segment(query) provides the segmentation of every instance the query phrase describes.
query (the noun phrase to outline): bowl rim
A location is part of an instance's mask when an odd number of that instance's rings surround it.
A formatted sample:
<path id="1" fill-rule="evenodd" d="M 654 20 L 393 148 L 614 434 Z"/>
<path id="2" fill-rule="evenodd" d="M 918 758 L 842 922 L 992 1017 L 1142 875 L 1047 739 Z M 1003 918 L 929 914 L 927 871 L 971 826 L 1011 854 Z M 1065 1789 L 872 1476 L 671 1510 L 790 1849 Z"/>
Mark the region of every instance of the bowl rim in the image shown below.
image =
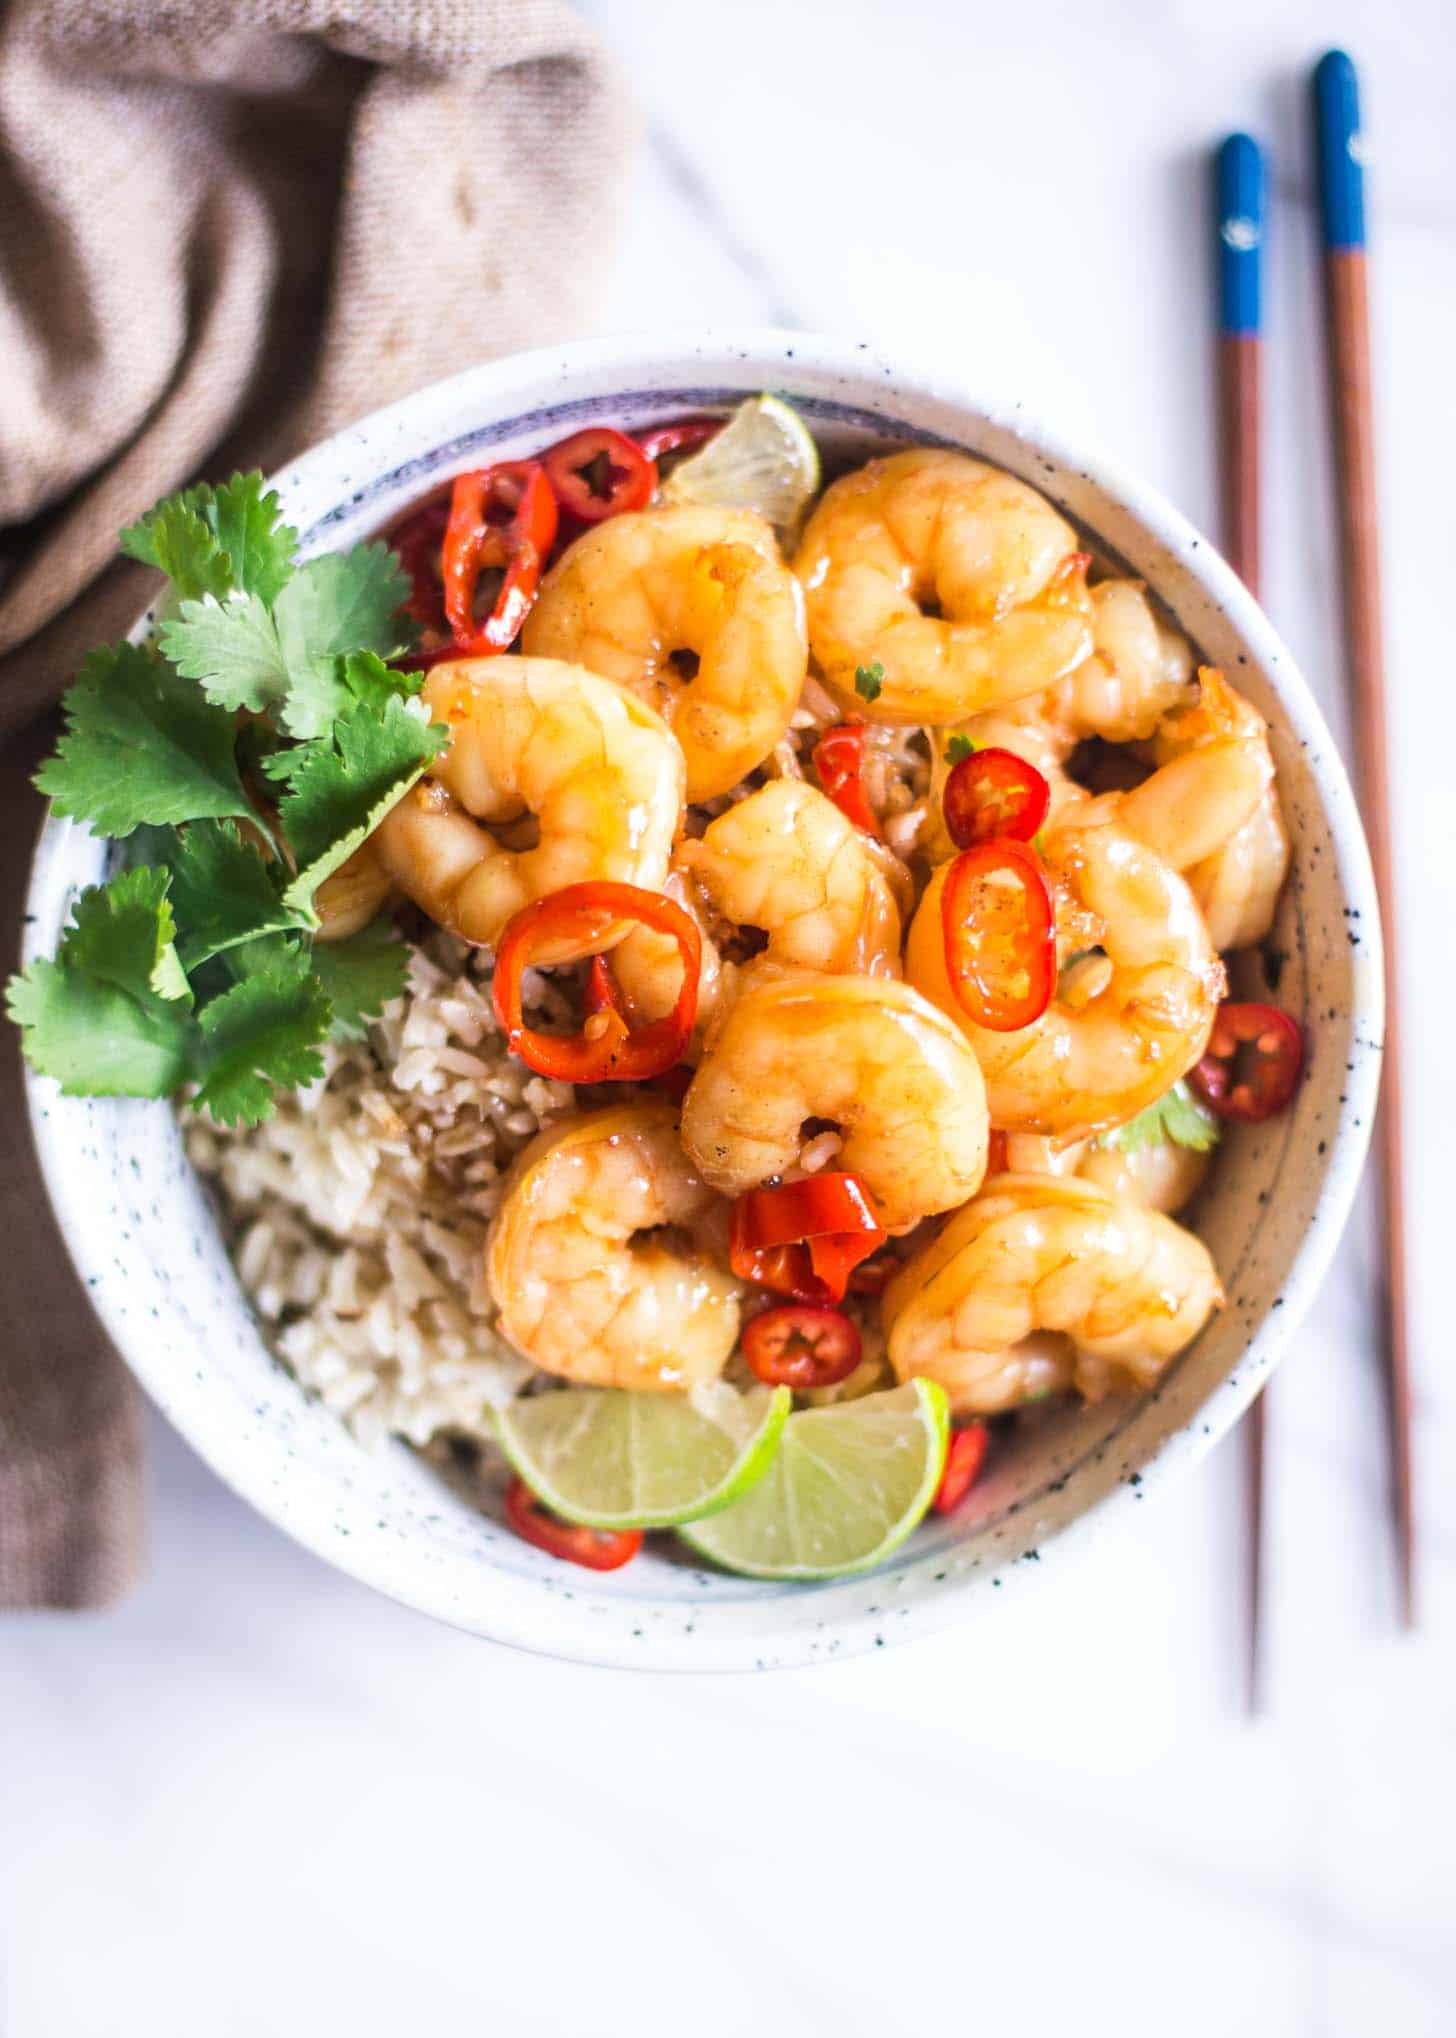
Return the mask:
<path id="1" fill-rule="evenodd" d="M 562 343 L 481 363 L 382 407 L 307 449 L 270 478 L 285 495 L 318 468 L 387 433 L 458 398 L 466 412 L 510 422 L 554 392 L 620 374 L 625 398 L 644 377 L 690 360 L 702 376 L 759 368 L 764 386 L 801 372 L 837 375 L 863 392 L 883 387 L 975 416 L 1113 499 L 1182 564 L 1255 654 L 1294 736 L 1319 747 L 1318 796 L 1336 850 L 1345 902 L 1359 909 L 1367 939 L 1349 1014 L 1353 1035 L 1372 1045 L 1382 1038 L 1384 998 L 1380 918 L 1365 835 L 1345 768 L 1307 684 L 1271 622 L 1222 556 L 1158 490 L 1044 425 L 1019 399 L 997 401 L 902 353 L 805 331 L 752 327 L 628 334 Z M 175 1407 L 160 1365 L 154 1371 L 102 1278 L 107 1256 L 93 1241 L 84 1198 L 71 1187 L 67 1139 L 46 1107 L 56 1091 L 23 1065 L 31 1135 L 63 1240 L 104 1330 L 134 1376 L 215 1472 L 272 1523 L 331 1565 L 400 1603 L 473 1634 L 534 1653 L 600 1666 L 693 1671 L 786 1667 L 844 1658 L 876 1647 L 886 1626 L 879 1610 L 861 1605 L 830 1617 L 839 1637 L 832 1651 L 810 1643 L 808 1619 L 801 1634 L 779 1632 L 769 1659 L 733 1627 L 723 1636 L 665 1634 L 644 1643 L 628 1637 L 630 1604 L 576 1593 L 570 1605 L 546 1593 L 513 1592 L 479 1619 L 467 1618 L 431 1568 L 412 1561 L 409 1542 L 341 1547 L 328 1522 L 292 1512 L 260 1471 L 253 1441 Z M 937 1631 L 966 1616 L 966 1589 L 992 1581 L 1019 1589 L 1084 1548 L 1092 1534 L 1193 1465 L 1236 1424 L 1284 1352 L 1323 1280 L 1353 1205 L 1370 1137 L 1381 1059 L 1378 1048 L 1356 1060 L 1328 1137 L 1327 1169 L 1318 1205 L 1279 1286 L 1283 1306 L 1259 1317 L 1235 1365 L 1185 1422 L 1156 1445 L 1133 1485 L 1120 1480 L 1056 1531 L 1041 1547 L 1042 1562 L 954 1572 L 894 1624 L 895 1639 Z M 41 952 L 52 931 L 37 909 L 56 894 L 60 861 L 75 825 L 46 814 L 28 877 L 24 960 Z"/>

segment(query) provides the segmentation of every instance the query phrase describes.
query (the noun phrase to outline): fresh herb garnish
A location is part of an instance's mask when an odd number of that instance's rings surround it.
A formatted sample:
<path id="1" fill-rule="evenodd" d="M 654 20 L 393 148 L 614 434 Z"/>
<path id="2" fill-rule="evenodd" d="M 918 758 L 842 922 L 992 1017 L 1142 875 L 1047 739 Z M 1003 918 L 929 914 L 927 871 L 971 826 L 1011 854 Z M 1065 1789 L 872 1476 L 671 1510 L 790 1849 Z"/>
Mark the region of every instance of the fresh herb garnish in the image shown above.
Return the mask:
<path id="1" fill-rule="evenodd" d="M 1221 1128 L 1218 1118 L 1197 1099 L 1182 1079 L 1126 1124 L 1105 1136 L 1099 1143 L 1132 1154 L 1157 1145 L 1169 1142 L 1201 1153 L 1211 1151 L 1220 1138 Z"/>
<path id="2" fill-rule="evenodd" d="M 951 736 L 945 747 L 944 760 L 949 765 L 954 766 L 974 754 L 976 746 L 972 739 L 962 733 Z"/>
<path id="3" fill-rule="evenodd" d="M 127 868 L 79 896 L 56 954 L 10 980 L 7 1002 L 31 1064 L 71 1094 L 159 1097 L 195 1082 L 198 1102 L 223 1122 L 255 1123 L 272 1113 L 275 1091 L 315 1080 L 326 1037 L 357 1038 L 404 985 L 408 951 L 384 919 L 343 942 L 314 945 L 315 895 L 449 741 L 416 699 L 421 679 L 386 662 L 410 647 L 410 626 L 400 613 L 408 588 L 395 556 L 379 543 L 298 564 L 295 532 L 281 522 L 278 499 L 255 473 L 173 495 L 121 535 L 124 552 L 167 573 L 175 605 L 155 644 L 106 646 L 88 656 L 65 700 L 66 731 L 36 780 L 60 814 L 127 843 Z"/>
<path id="4" fill-rule="evenodd" d="M 882 664 L 877 660 L 868 665 L 856 667 L 854 683 L 856 692 L 867 702 L 871 702 L 878 698 L 882 690 L 884 672 Z"/>

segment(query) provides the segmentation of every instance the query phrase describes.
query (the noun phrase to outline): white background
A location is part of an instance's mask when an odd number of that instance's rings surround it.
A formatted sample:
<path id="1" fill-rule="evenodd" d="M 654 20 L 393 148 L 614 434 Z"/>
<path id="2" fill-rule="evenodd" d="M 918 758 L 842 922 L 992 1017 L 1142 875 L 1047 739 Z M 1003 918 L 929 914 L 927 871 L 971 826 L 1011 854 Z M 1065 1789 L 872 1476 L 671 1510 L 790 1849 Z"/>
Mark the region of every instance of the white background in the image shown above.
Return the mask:
<path id="1" fill-rule="evenodd" d="M 1254 1725 L 1241 1714 L 1240 1453 L 1236 1443 L 986 1626 L 838 1668 L 755 1679 L 659 1679 L 561 1668 L 465 1640 L 384 1603 L 285 1543 L 155 1424 L 155 1564 L 143 1592 L 114 1614 L 10 1621 L 0 1632 L 0 2018 L 5 2038 L 411 2032 L 718 2034 L 1078 2027 L 1091 2033 L 1448 2035 L 1456 2026 L 1456 1447 L 1445 1320 L 1456 979 L 1452 942 L 1456 397 L 1456 25 L 1448 0 L 1316 5 L 1309 0 L 1167 0 L 991 9 L 957 0 L 598 1 L 590 10 L 629 67 L 651 128 L 605 323 L 796 322 L 933 356 L 1143 472 L 1213 527 L 1207 153 L 1224 129 L 1247 124 L 1274 148 L 1266 598 L 1327 707 L 1343 727 L 1306 118 L 1306 69 L 1328 40 L 1346 37 L 1365 76 L 1407 1005 L 1425 1621 L 1414 1639 L 1395 1632 L 1366 1232 L 1357 1227 L 1273 1392 L 1272 1705 Z"/>

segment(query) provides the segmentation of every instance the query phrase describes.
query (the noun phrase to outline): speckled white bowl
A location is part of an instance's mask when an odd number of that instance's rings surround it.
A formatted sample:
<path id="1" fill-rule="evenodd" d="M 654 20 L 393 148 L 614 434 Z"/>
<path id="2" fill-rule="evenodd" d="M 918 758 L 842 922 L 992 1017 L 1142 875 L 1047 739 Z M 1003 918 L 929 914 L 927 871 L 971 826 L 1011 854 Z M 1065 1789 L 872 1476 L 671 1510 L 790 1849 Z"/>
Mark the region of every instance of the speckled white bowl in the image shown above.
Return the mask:
<path id="1" fill-rule="evenodd" d="M 29 1084 L 35 1139 L 62 1230 L 104 1325 L 147 1391 L 217 1472 L 279 1525 L 329 1561 L 402 1601 L 471 1631 L 535 1651 L 596 1663 L 694 1669 L 766 1668 L 855 1653 L 959 1620 L 989 1617 L 1038 1552 L 1051 1559 L 1071 1529 L 1146 1497 L 1230 1429 L 1268 1375 L 1324 1274 L 1353 1199 L 1374 1106 L 1383 1020 L 1378 924 L 1365 843 L 1339 757 L 1301 677 L 1263 614 L 1212 548 L 1150 489 L 1078 454 L 1012 406 L 995 408 L 858 346 L 790 333 L 755 332 L 708 339 L 625 339 L 563 347 L 481 367 L 390 407 L 304 456 L 278 477 L 286 511 L 310 552 L 352 544 L 442 477 L 476 462 L 522 455 L 594 420 L 633 427 L 771 387 L 788 395 L 833 453 L 865 455 L 885 438 L 962 446 L 1041 488 L 1083 527 L 1103 557 L 1146 580 L 1207 659 L 1227 669 L 1270 719 L 1296 859 L 1275 938 L 1287 955 L 1279 996 L 1306 1023 L 1313 1055 L 1294 1109 L 1268 1125 L 1233 1131 L 1198 1219 L 1227 1283 L 1229 1306 L 1146 1399 L 1054 1413 L 1019 1433 L 958 1518 L 927 1523 L 879 1573 L 816 1587 L 756 1583 L 704 1572 L 665 1549 L 605 1578 L 550 1561 L 466 1502 L 402 1444 L 369 1454 L 270 1357 L 165 1105 L 63 1099 L 45 1079 Z M 51 952 L 77 890 L 103 876 L 106 849 L 76 825 L 51 819 L 40 838 L 29 899 L 28 954 Z"/>

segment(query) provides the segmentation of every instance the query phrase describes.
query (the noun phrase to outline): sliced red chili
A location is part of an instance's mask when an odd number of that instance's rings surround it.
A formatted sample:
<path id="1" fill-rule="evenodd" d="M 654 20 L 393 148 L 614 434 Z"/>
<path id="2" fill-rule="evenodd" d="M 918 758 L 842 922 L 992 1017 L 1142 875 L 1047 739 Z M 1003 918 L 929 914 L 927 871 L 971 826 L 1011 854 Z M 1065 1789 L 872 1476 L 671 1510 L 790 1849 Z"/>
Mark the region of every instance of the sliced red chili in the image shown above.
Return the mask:
<path id="1" fill-rule="evenodd" d="M 998 1033 L 1018 1030 L 1032 1024 L 1050 1005 L 1057 973 L 1054 905 L 1040 862 L 1023 843 L 999 837 L 963 851 L 949 866 L 942 894 L 942 923 L 948 976 L 957 1001 L 976 1025 Z"/>
<path id="2" fill-rule="evenodd" d="M 934 1511 L 948 1515 L 957 1508 L 979 1476 L 985 1462 L 990 1440 L 989 1428 L 983 1423 L 972 1423 L 954 1432 L 950 1439 L 942 1477 L 932 1504 Z"/>
<path id="3" fill-rule="evenodd" d="M 427 631 L 445 634 L 449 627 L 445 616 L 442 577 L 442 549 L 450 512 L 450 492 L 443 492 L 409 510 L 387 531 L 386 542 L 394 549 L 411 584 L 411 594 L 403 606 L 406 612 Z"/>
<path id="4" fill-rule="evenodd" d="M 864 754 L 867 733 L 863 724 L 845 723 L 829 728 L 814 747 L 812 761 L 822 789 L 854 825 L 872 835 L 879 835 L 879 823 L 863 783 Z"/>
<path id="5" fill-rule="evenodd" d="M 444 612 L 453 635 L 455 655 L 484 656 L 504 651 L 514 642 L 535 599 L 543 566 L 557 531 L 557 502 L 543 468 L 535 462 L 509 462 L 456 477 L 442 553 Z M 488 567 L 504 568 L 503 578 L 489 615 L 482 621 L 475 616 L 476 591 L 481 571 Z"/>
<path id="6" fill-rule="evenodd" d="M 743 1356 L 758 1379 L 770 1386 L 783 1385 L 800 1392 L 833 1385 L 848 1377 L 860 1362 L 861 1338 L 856 1326 L 838 1309 L 789 1303 L 771 1308 L 747 1321 L 742 1333 Z"/>
<path id="7" fill-rule="evenodd" d="M 626 884 L 600 881 L 576 884 L 532 902 L 513 917 L 500 937 L 492 991 L 494 1007 L 510 1048 L 538 1074 L 575 1083 L 647 1079 L 661 1075 L 679 1062 L 696 1020 L 702 937 L 692 917 L 667 896 Z M 616 926 L 628 919 L 673 936 L 683 960 L 683 984 L 671 1013 L 633 1030 L 620 1011 L 606 961 L 595 955 L 587 989 L 588 1017 L 579 1036 L 556 1036 L 528 1027 L 522 1012 L 522 976 L 529 965 L 583 952 L 610 939 Z"/>
<path id="8" fill-rule="evenodd" d="M 541 459 L 560 508 L 585 523 L 595 523 L 624 512 L 645 508 L 657 486 L 656 466 L 638 443 L 612 428 L 594 427 L 581 430 L 548 450 Z"/>
<path id="9" fill-rule="evenodd" d="M 723 429 L 724 420 L 711 417 L 691 417 L 650 429 L 637 435 L 637 443 L 644 456 L 655 464 L 670 456 L 694 450 L 715 436 Z"/>
<path id="10" fill-rule="evenodd" d="M 730 1232 L 730 1265 L 736 1275 L 804 1302 L 822 1304 L 842 1301 L 853 1270 L 888 1238 L 862 1181 L 851 1173 L 827 1172 L 791 1184 L 750 1192 L 735 1203 Z"/>
<path id="11" fill-rule="evenodd" d="M 1206 1051 L 1189 1075 L 1190 1084 L 1218 1117 L 1257 1123 L 1285 1109 L 1295 1092 L 1303 1064 L 1305 1048 L 1303 1029 L 1285 1010 L 1269 1004 L 1224 1002 L 1219 1006 Z"/>
<path id="12" fill-rule="evenodd" d="M 569 1523 L 552 1514 L 524 1481 L 515 1477 L 506 1492 L 505 1509 L 509 1525 L 520 1538 L 558 1558 L 596 1571 L 609 1571 L 622 1567 L 639 1553 L 644 1540 L 642 1530 L 607 1531 Z"/>
<path id="13" fill-rule="evenodd" d="M 1009 750 L 988 745 L 957 761 L 947 778 L 942 797 L 946 828 L 957 847 L 963 850 L 997 837 L 1030 842 L 1044 823 L 1050 803 L 1050 788 L 1046 779 L 1035 767 Z"/>

